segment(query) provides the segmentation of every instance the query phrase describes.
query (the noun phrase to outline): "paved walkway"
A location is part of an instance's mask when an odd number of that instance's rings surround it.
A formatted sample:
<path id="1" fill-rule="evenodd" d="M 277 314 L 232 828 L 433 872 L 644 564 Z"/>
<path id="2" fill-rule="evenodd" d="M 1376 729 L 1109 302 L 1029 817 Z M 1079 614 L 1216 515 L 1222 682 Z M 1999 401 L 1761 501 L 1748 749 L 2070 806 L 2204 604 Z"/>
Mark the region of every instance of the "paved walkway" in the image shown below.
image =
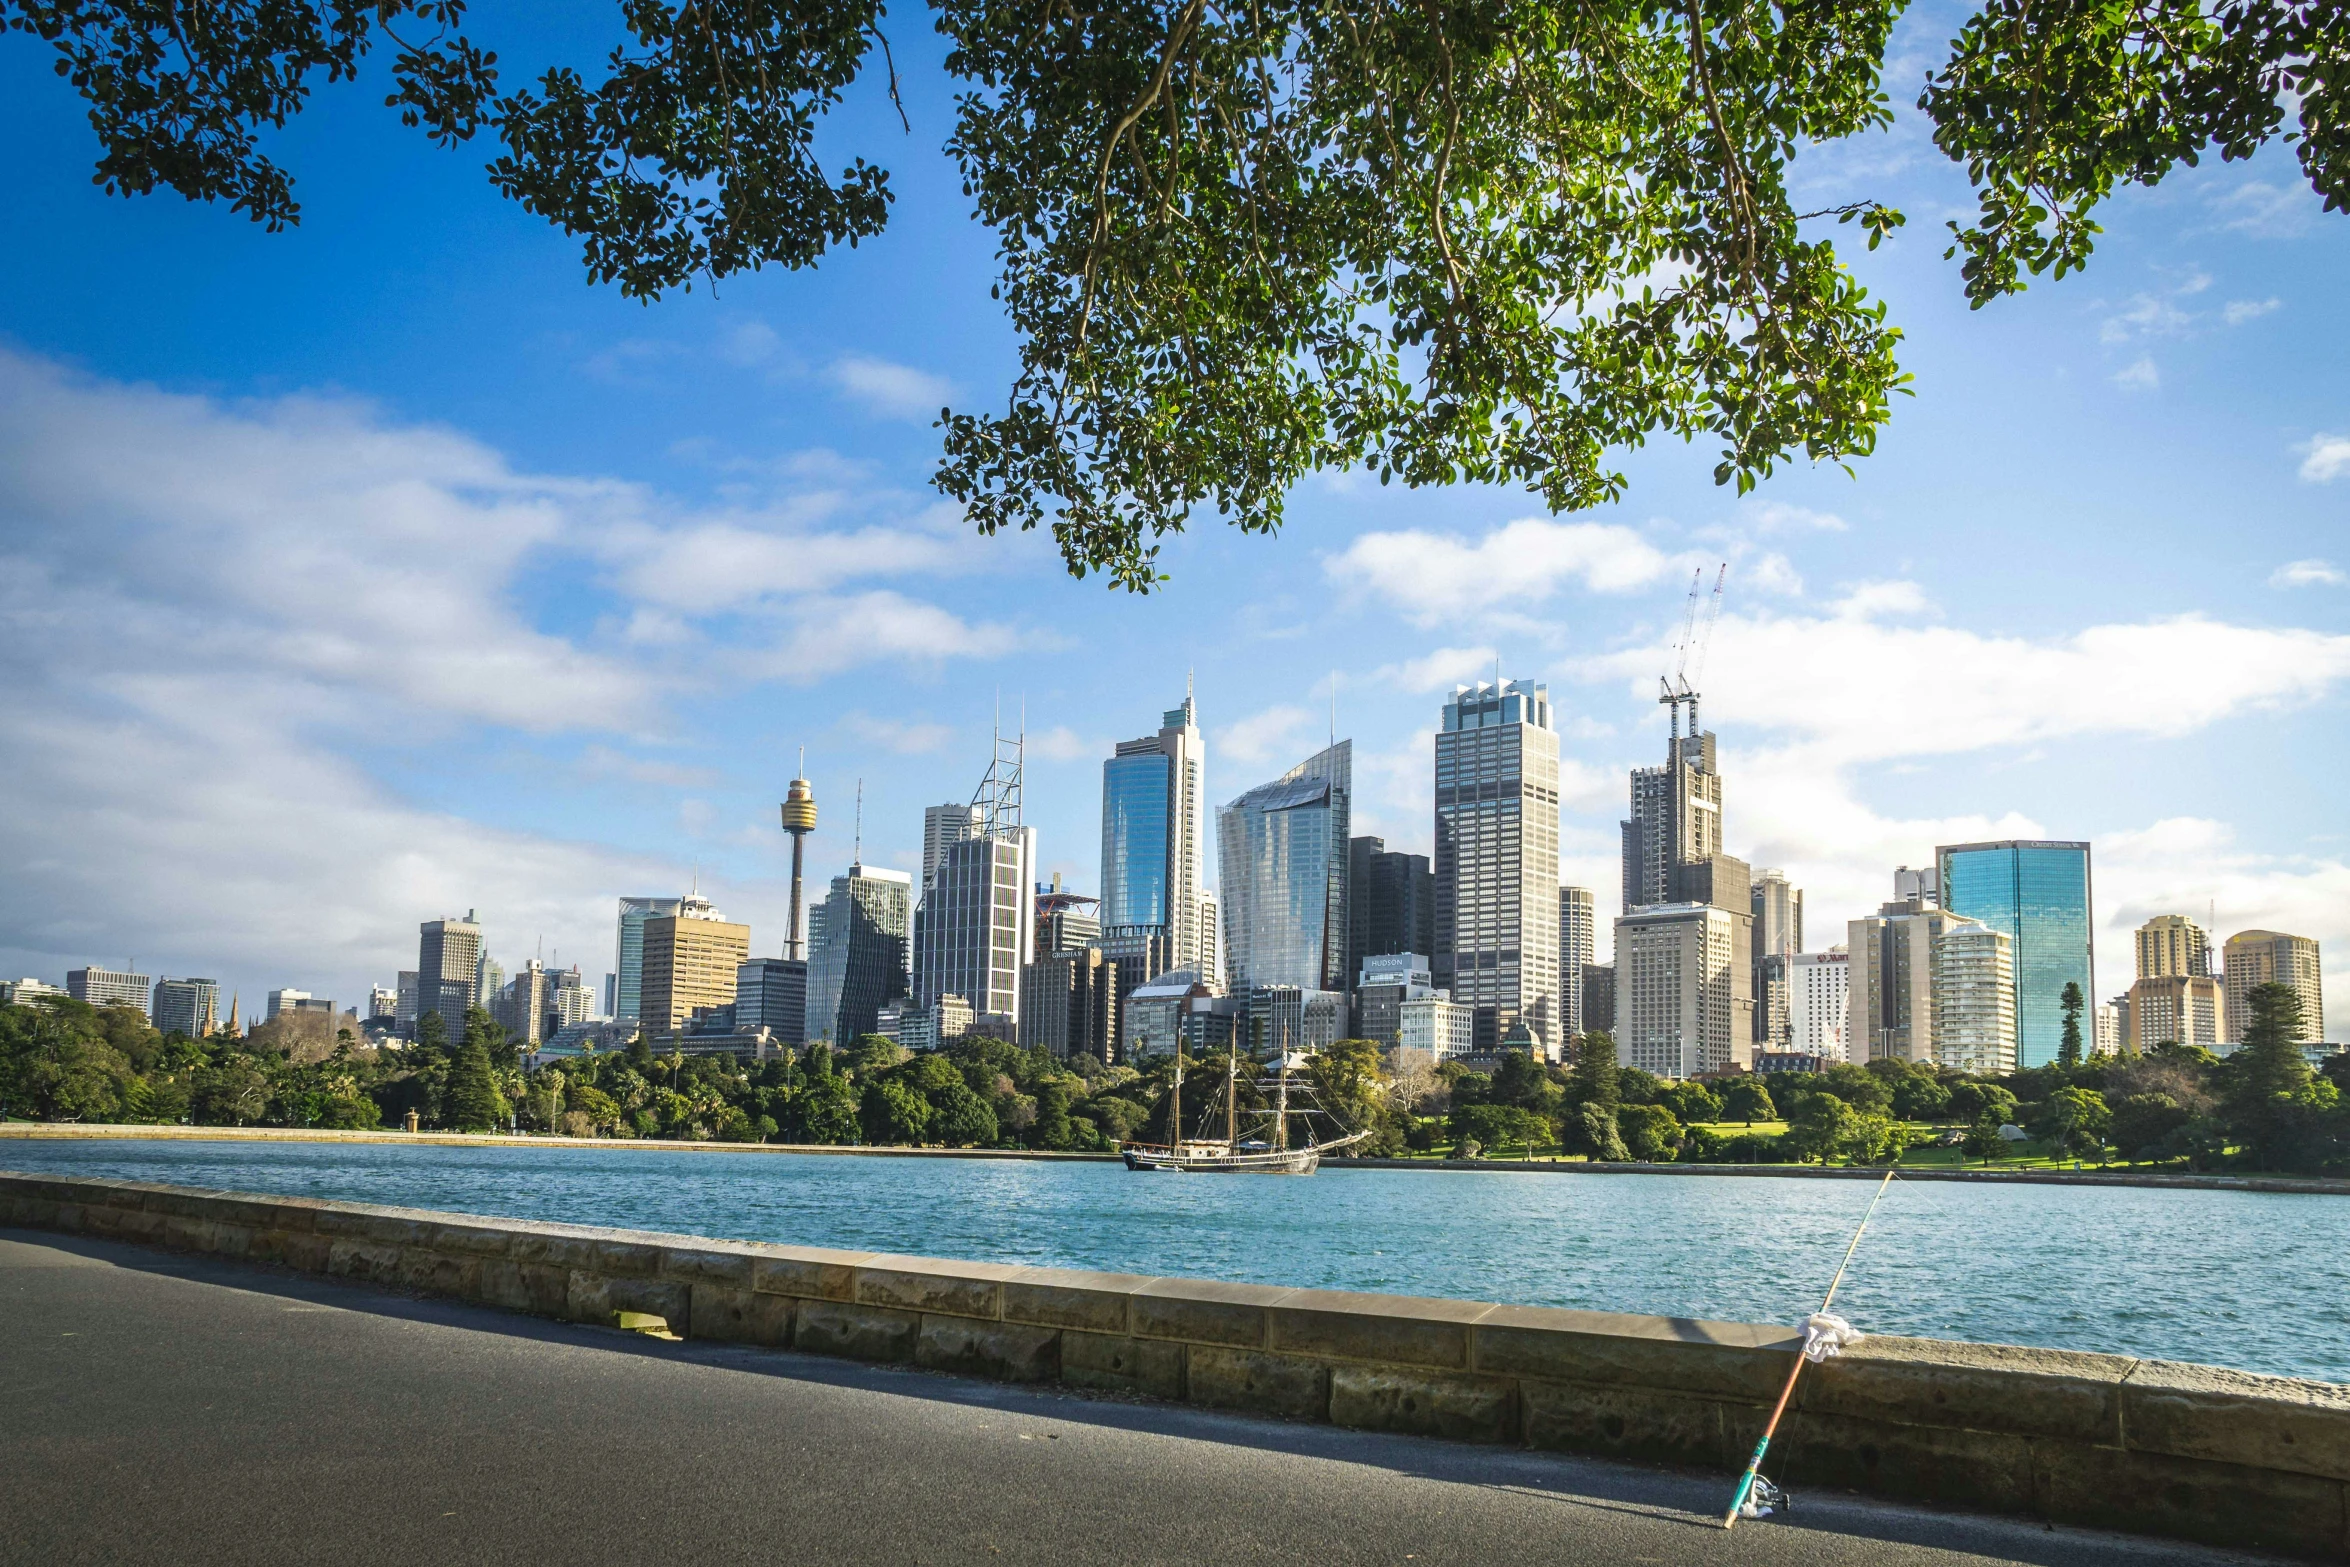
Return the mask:
<path id="1" fill-rule="evenodd" d="M 2028 1525 L 1804 1495 L 1794 1516 L 1719 1532 L 1706 1515 L 1723 1501 L 1727 1480 L 1020 1389 L 782 1353 L 659 1341 L 102 1242 L 0 1231 L 0 1563 L 436 1563 L 1017 1563 L 1574 1564 L 1709 1563 L 1937 1567 L 1990 1561 L 2090 1567 L 2183 1567 L 2244 1558 Z"/>

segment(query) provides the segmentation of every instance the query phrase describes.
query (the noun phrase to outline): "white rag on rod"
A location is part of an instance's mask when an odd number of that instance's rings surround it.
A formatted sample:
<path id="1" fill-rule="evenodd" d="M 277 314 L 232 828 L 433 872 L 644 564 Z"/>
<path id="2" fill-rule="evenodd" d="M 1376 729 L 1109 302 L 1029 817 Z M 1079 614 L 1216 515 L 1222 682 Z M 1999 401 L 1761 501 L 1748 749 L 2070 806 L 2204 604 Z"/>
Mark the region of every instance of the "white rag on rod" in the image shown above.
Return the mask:
<path id="1" fill-rule="evenodd" d="M 1802 1352 L 1808 1360 L 1817 1363 L 1837 1354 L 1846 1346 L 1859 1342 L 1865 1335 L 1842 1317 L 1823 1312 L 1812 1314 L 1802 1326 L 1803 1339 Z"/>

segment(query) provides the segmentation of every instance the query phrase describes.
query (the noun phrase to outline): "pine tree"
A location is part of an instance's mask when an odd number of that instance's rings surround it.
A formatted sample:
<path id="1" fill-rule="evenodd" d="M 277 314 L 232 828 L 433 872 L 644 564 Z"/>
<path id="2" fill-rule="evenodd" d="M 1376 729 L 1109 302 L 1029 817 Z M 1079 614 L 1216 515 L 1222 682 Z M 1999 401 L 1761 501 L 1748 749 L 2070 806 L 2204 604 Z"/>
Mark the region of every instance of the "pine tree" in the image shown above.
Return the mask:
<path id="1" fill-rule="evenodd" d="M 1615 1042 L 1607 1031 L 1592 1031 L 1579 1036 L 1576 1043 L 1572 1095 L 1576 1102 L 1611 1109 L 1620 1102 L 1621 1094 Z"/>
<path id="2" fill-rule="evenodd" d="M 2083 1059 L 2083 1042 L 2081 1019 L 2085 1004 L 2085 997 L 2078 983 L 2068 981 L 2061 992 L 2062 1028 L 2058 1065 L 2068 1069 L 2080 1067 Z"/>
<path id="3" fill-rule="evenodd" d="M 2250 1015 L 2239 1049 L 2227 1060 L 2226 1120 L 2230 1133 L 2249 1145 L 2263 1167 L 2293 1164 L 2309 1118 L 2307 1100 L 2314 1075 L 2298 1043 L 2306 1027 L 2299 996 L 2287 986 L 2270 983 L 2253 987 L 2246 996 Z"/>
<path id="4" fill-rule="evenodd" d="M 446 1121 L 457 1130 L 478 1131 L 495 1129 L 501 1119 L 503 1106 L 492 1073 L 490 1055 L 491 1036 L 496 1026 L 478 1009 L 469 1013 L 466 1031 L 451 1066 L 444 1098 Z"/>

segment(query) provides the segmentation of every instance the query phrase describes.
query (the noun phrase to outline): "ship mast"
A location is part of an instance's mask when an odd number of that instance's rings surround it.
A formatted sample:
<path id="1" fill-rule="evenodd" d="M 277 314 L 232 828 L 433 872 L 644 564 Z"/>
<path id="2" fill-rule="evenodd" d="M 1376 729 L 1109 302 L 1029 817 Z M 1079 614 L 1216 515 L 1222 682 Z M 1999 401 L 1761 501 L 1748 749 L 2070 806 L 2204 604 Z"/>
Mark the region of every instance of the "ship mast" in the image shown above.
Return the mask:
<path id="1" fill-rule="evenodd" d="M 1287 1151 L 1288 1079 L 1288 1053 L 1285 1027 L 1280 1048 L 1275 1147 L 1277 1151 Z"/>
<path id="2" fill-rule="evenodd" d="M 1228 1152 L 1238 1152 L 1237 1125 L 1237 1037 L 1236 1031 L 1229 1048 L 1227 1111 L 1227 1136 Z"/>
<path id="3" fill-rule="evenodd" d="M 1182 1148 L 1180 1110 L 1180 1098 L 1182 1083 L 1182 1047 L 1179 1035 L 1174 1042 L 1174 1069 L 1169 1112 L 1169 1147 L 1180 1155 Z"/>

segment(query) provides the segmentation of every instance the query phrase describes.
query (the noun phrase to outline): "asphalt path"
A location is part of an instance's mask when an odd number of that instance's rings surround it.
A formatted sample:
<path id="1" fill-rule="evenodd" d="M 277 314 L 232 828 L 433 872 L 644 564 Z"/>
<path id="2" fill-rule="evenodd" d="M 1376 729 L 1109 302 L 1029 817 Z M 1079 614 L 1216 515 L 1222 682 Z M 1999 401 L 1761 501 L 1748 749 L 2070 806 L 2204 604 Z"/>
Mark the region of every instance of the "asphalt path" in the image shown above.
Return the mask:
<path id="1" fill-rule="evenodd" d="M 1713 1520 L 1730 1479 L 1376 1435 L 979 1382 L 800 1355 L 658 1340 L 111 1243 L 0 1229 L 0 1563 L 630 1564 L 781 1563 L 1252 1563 L 1754 1564 L 1758 1567 L 1942 1567 L 1985 1562 L 2127 1567 L 2246 1561 L 2242 1556 L 1800 1491 L 1794 1513 L 1724 1533 Z"/>

